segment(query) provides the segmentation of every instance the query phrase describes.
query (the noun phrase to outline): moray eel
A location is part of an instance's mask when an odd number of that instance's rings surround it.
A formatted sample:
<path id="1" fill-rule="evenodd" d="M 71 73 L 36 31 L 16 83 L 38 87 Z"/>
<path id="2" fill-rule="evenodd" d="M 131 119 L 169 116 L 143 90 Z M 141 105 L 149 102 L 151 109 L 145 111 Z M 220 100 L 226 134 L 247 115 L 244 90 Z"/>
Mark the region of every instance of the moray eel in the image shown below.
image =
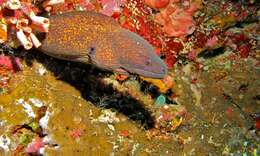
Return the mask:
<path id="1" fill-rule="evenodd" d="M 137 74 L 145 77 L 156 78 L 163 78 L 167 72 L 167 68 L 165 64 L 155 53 L 154 49 L 148 42 L 138 35 L 123 28 L 113 19 L 104 15 L 92 12 L 87 12 L 72 12 L 56 15 L 50 17 L 50 27 L 48 32 L 42 42 L 42 46 L 38 49 L 48 55 L 61 59 L 92 64 L 102 69 L 109 70 L 119 74 L 127 75 L 130 73 Z"/>

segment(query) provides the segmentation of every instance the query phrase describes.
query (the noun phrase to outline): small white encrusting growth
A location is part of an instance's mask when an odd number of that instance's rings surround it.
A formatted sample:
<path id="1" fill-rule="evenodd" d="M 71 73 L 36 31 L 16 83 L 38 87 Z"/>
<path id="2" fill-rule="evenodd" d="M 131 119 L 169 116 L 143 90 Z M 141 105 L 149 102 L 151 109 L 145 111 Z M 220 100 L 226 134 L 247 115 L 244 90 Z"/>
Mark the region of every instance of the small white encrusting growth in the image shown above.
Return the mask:
<path id="1" fill-rule="evenodd" d="M 37 37 L 34 35 L 36 34 L 30 33 L 30 35 L 29 35 L 32 42 L 35 47 L 37 48 L 41 46 L 41 44 Z"/>
<path id="2" fill-rule="evenodd" d="M 22 105 L 24 109 L 24 110 L 27 114 L 29 117 L 35 118 L 36 116 L 36 115 L 33 110 L 32 106 L 23 99 L 18 99 L 17 101 L 17 105 Z"/>
<path id="3" fill-rule="evenodd" d="M 65 0 L 51 0 L 47 2 L 47 5 L 51 5 L 49 6 L 60 4 L 65 3 Z"/>
<path id="4" fill-rule="evenodd" d="M 44 32 L 48 32 L 49 24 L 50 24 L 49 19 L 44 17 L 38 16 L 37 17 L 33 11 L 31 11 L 26 15 L 28 15 L 32 22 L 34 24 L 40 27 Z"/>
<path id="5" fill-rule="evenodd" d="M 11 149 L 9 147 L 11 143 L 11 140 L 5 135 L 1 135 L 0 138 L 0 148 L 2 148 L 6 151 L 9 151 Z"/>
<path id="6" fill-rule="evenodd" d="M 5 4 L 5 7 L 11 10 L 16 10 L 21 8 L 21 2 L 18 0 L 7 0 Z"/>
<path id="7" fill-rule="evenodd" d="M 18 29 L 16 33 L 17 37 L 20 42 L 24 47 L 27 51 L 28 50 L 31 49 L 33 45 L 32 44 L 31 42 L 25 34 L 22 29 Z"/>
<path id="8" fill-rule="evenodd" d="M 46 130 L 48 126 L 49 119 L 51 115 L 50 111 L 48 110 L 47 110 L 44 116 L 39 120 L 39 125 L 44 129 L 42 130 Z"/>
<path id="9" fill-rule="evenodd" d="M 45 11 L 50 12 L 52 10 L 52 6 L 54 5 L 61 4 L 65 3 L 65 0 L 48 0 L 43 3 L 43 8 L 44 6 Z"/>

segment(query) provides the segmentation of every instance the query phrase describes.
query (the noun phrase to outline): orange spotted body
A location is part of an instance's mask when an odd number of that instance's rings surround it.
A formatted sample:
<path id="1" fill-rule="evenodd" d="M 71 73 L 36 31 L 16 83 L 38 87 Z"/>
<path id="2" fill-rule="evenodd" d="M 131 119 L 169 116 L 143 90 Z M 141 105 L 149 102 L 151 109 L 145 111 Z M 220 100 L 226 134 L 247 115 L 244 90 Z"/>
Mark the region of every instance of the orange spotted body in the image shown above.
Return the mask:
<path id="1" fill-rule="evenodd" d="M 146 40 L 134 33 L 120 27 L 120 25 L 111 18 L 94 12 L 71 12 L 59 15 L 51 16 L 50 19 L 50 28 L 43 41 L 40 50 L 49 55 L 57 58 L 85 63 L 89 63 L 106 70 L 110 70 L 120 74 L 125 74 L 132 73 L 141 75 L 146 77 L 157 78 L 163 78 L 167 72 L 167 69 L 164 63 L 159 57 L 155 55 L 154 49 Z"/>

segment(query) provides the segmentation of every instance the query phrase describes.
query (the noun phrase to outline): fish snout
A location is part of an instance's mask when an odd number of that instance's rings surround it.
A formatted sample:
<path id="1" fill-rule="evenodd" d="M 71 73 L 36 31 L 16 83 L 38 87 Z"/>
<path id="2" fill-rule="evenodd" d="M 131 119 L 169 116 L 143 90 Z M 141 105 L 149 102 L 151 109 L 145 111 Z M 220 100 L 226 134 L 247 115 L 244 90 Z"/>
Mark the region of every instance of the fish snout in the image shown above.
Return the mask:
<path id="1" fill-rule="evenodd" d="M 145 77 L 161 79 L 164 78 L 167 73 L 168 72 L 167 67 L 163 61 L 157 56 L 154 56 L 154 57 L 150 59 L 146 59 L 141 62 L 140 61 L 132 60 L 133 61 L 132 63 L 130 58 L 127 62 L 121 62 L 121 67 L 125 70 L 130 73 L 134 73 Z"/>
<path id="2" fill-rule="evenodd" d="M 136 72 L 142 72 L 139 74 L 145 77 L 156 78 L 164 78 L 167 73 L 168 72 L 167 67 L 163 61 L 164 60 L 162 60 L 157 56 L 152 56 L 152 59 L 147 60 L 146 59 L 145 64 L 142 69 L 142 70 Z"/>
<path id="3" fill-rule="evenodd" d="M 147 41 L 137 34 L 134 33 L 127 30 L 123 30 L 113 34 L 113 39 L 114 41 L 112 45 L 113 49 L 113 51 L 115 54 L 119 67 L 125 70 L 130 73 L 134 73 L 145 77 L 156 78 L 160 78 L 158 79 L 164 78 L 164 77 L 167 73 L 167 68 L 163 60 L 159 59 L 161 58 L 155 54 L 155 50 L 153 46 Z"/>

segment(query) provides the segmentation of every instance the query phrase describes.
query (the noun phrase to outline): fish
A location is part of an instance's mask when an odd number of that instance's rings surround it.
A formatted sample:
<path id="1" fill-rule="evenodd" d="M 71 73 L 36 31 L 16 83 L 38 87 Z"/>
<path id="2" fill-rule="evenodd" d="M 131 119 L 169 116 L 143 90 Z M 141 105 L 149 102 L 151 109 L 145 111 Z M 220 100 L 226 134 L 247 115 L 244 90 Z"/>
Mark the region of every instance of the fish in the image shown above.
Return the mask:
<path id="1" fill-rule="evenodd" d="M 46 33 L 42 41 L 42 45 L 38 49 L 46 54 L 59 59 L 84 63 L 93 65 L 101 69 L 110 71 L 124 75 L 135 74 L 146 77 L 160 79 L 164 78 L 167 73 L 167 67 L 162 59 L 155 54 L 155 50 L 151 44 L 140 36 L 139 35 L 121 27 L 113 18 L 91 11 L 75 11 L 66 13 L 50 16 L 50 25 L 48 33 Z"/>

